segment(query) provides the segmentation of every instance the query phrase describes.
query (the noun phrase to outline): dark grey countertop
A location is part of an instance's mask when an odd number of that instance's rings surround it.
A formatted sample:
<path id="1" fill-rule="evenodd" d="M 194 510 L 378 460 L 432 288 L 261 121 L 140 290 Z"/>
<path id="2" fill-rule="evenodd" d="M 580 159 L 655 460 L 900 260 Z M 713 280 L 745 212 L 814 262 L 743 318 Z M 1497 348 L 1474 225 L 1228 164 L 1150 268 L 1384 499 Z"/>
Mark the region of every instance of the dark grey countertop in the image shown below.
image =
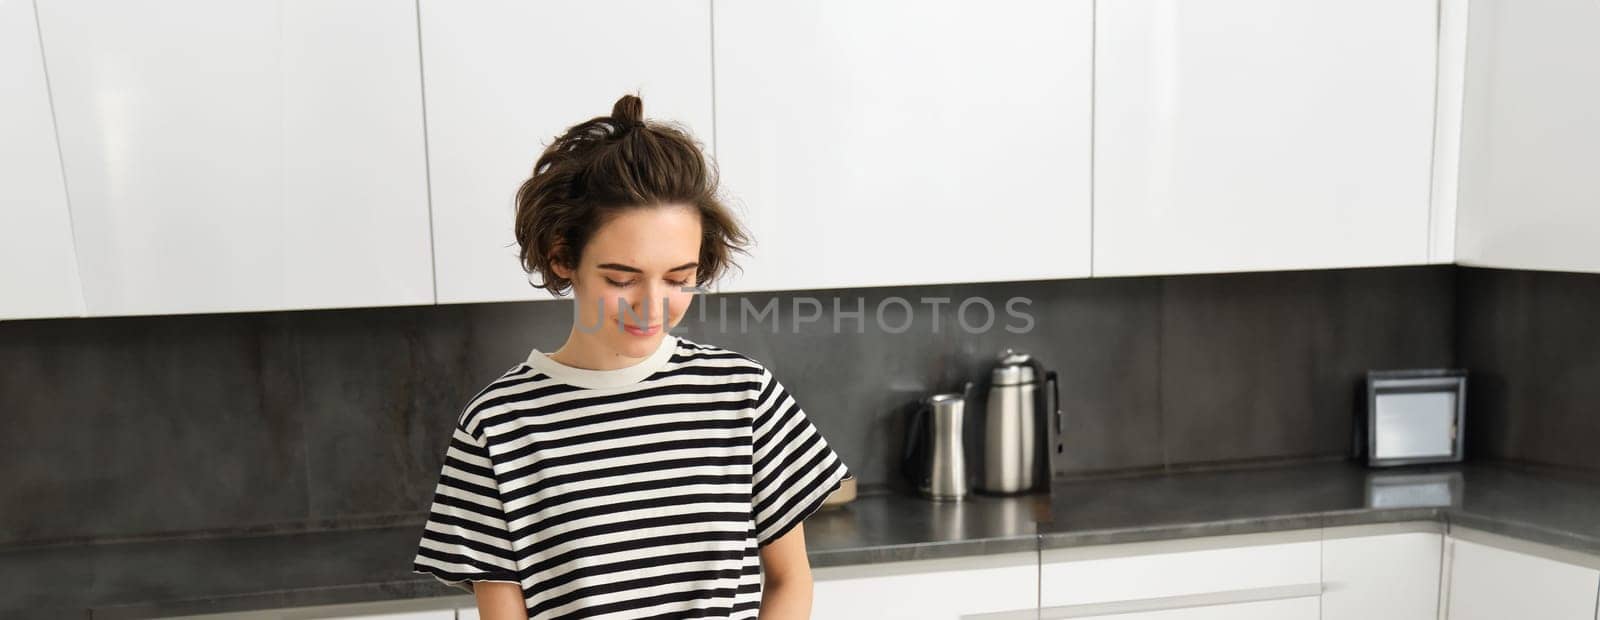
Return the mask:
<path id="1" fill-rule="evenodd" d="M 973 496 L 961 503 L 937 503 L 890 492 L 865 492 L 849 505 L 821 510 L 805 522 L 808 551 L 813 567 L 936 558 L 1072 546 L 1399 521 L 1431 519 L 1600 555 L 1600 480 L 1493 465 L 1437 466 L 1377 471 L 1341 462 L 1221 471 L 1060 481 L 1048 493 L 1008 497 Z M 422 521 L 418 520 L 369 529 L 0 550 L 0 616 L 137 618 L 456 595 L 463 594 L 409 570 Z"/>
<path id="2" fill-rule="evenodd" d="M 0 552 L 0 617 L 144 618 L 444 596 L 465 596 L 462 592 L 410 571 L 423 522 L 421 515 L 389 526 L 313 533 L 285 533 L 10 550 Z M 812 567 L 1036 549 L 1036 519 L 1048 506 L 1048 494 L 1011 497 L 976 496 L 959 503 L 936 503 L 891 492 L 865 492 L 847 505 L 820 509 L 804 524 Z"/>
<path id="3" fill-rule="evenodd" d="M 1479 464 L 1370 469 L 1346 461 L 1291 466 L 1063 482 L 1055 483 L 1048 518 L 1039 524 L 1042 548 L 1141 541 L 1213 535 L 1429 519 L 1600 555 L 1600 479 L 1512 466 Z"/>

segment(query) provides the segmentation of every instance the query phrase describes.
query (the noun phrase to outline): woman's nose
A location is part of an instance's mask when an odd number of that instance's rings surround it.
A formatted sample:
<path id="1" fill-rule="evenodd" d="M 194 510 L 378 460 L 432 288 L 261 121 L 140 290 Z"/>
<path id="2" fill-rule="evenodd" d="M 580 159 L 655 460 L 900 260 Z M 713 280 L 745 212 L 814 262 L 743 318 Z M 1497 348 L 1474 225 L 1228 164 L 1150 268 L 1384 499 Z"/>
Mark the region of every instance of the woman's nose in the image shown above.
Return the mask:
<path id="1" fill-rule="evenodd" d="M 666 302 L 668 289 L 664 283 L 655 282 L 641 288 L 638 298 L 632 300 L 633 314 L 637 317 L 641 324 L 646 326 L 656 323 L 655 318 L 665 316 L 665 308 L 663 307 Z"/>
<path id="2" fill-rule="evenodd" d="M 678 287 L 663 281 L 655 285 L 652 291 L 652 309 L 654 323 L 665 323 L 672 310 L 669 305 Z"/>

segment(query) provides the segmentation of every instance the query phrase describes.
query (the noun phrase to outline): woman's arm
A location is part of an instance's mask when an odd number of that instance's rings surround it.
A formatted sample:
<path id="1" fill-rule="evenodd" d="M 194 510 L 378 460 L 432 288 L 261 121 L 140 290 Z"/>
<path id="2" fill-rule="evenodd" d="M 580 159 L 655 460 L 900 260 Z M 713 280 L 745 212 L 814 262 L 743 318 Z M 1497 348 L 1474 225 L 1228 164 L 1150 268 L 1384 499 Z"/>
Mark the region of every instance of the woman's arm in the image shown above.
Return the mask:
<path id="1" fill-rule="evenodd" d="M 763 574 L 762 598 L 759 615 L 762 620 L 809 620 L 811 611 L 813 591 L 813 581 L 806 550 L 802 524 L 797 524 L 788 532 L 760 549 L 760 562 Z"/>
<path id="2" fill-rule="evenodd" d="M 472 583 L 481 620 L 528 620 L 523 593 L 519 584 L 507 582 L 489 581 L 479 581 Z"/>

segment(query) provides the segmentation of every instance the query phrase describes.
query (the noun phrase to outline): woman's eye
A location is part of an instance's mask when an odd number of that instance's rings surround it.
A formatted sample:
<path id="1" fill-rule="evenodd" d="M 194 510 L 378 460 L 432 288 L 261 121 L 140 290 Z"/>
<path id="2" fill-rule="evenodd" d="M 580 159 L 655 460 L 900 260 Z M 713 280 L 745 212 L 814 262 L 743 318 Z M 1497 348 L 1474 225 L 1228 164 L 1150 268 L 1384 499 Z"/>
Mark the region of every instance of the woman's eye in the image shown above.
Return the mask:
<path id="1" fill-rule="evenodd" d="M 688 285 L 688 280 L 682 280 L 676 281 L 672 280 L 668 280 L 668 284 L 679 287 L 683 287 Z"/>
<path id="2" fill-rule="evenodd" d="M 625 288 L 634 284 L 634 281 L 621 282 L 606 278 L 607 283 L 613 286 Z"/>

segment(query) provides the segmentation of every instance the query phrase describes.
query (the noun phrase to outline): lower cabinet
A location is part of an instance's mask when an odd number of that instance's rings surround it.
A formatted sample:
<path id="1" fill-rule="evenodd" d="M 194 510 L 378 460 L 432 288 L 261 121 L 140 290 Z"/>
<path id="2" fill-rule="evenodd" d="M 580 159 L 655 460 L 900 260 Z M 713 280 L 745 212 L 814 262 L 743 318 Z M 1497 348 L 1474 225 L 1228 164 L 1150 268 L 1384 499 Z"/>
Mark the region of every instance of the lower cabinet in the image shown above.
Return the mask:
<path id="1" fill-rule="evenodd" d="M 349 615 L 329 617 L 329 620 L 457 620 L 457 613 L 453 610 L 431 610 L 429 611 L 422 611 L 395 613 Z"/>
<path id="2" fill-rule="evenodd" d="M 393 600 L 362 603 L 350 603 L 187 616 L 162 616 L 170 620 L 459 620 L 458 609 L 463 600 L 470 604 L 472 599 L 457 595 L 451 597 Z"/>
<path id="3" fill-rule="evenodd" d="M 1103 618 L 1107 620 L 1196 620 L 1212 618 L 1263 618 L 1341 620 L 1380 618 L 1391 620 L 1600 620 L 1600 557 L 1458 527 L 1446 533 L 1443 524 L 1431 521 L 1338 527 L 1271 533 L 1042 550 L 1039 618 Z"/>
<path id="4" fill-rule="evenodd" d="M 1038 589 L 1038 554 L 1033 551 L 1023 552 L 849 566 L 813 568 L 813 618 L 833 620 L 873 619 L 956 620 L 963 618 L 1033 618 L 1036 609 Z"/>
<path id="5" fill-rule="evenodd" d="M 1449 580 L 1447 600 L 1447 620 L 1483 620 L 1513 618 L 1533 620 L 1593 620 L 1597 617 L 1597 594 L 1600 590 L 1600 559 L 1487 534 L 1464 532 L 1449 541 Z"/>
<path id="6" fill-rule="evenodd" d="M 1322 581 L 1320 529 L 1097 546 L 1044 549 L 1041 554 L 1040 583 L 1041 618 L 1193 619 L 1242 618 L 1318 619 Z"/>
<path id="7" fill-rule="evenodd" d="M 1103 618 L 1107 620 L 1297 619 L 1318 620 L 1439 620 L 1441 565 L 1445 537 L 1443 524 L 1429 521 L 1306 529 L 1293 531 L 1045 550 L 1041 554 L 1041 618 Z"/>
<path id="8" fill-rule="evenodd" d="M 924 560 L 815 567 L 812 618 L 832 620 L 1083 620 L 1600 620 L 1600 557 L 1473 530 L 1431 520 L 1058 548 Z M 212 620 L 478 620 L 472 596 L 448 598 L 263 611 L 200 617 Z"/>
<path id="9" fill-rule="evenodd" d="M 1119 613 L 1113 615 L 1069 616 L 1077 620 L 1317 620 L 1319 606 L 1317 596 L 1180 608 L 1141 612 Z M 1055 617 L 1042 615 L 1041 618 Z"/>
<path id="10" fill-rule="evenodd" d="M 1358 620 L 1374 618 L 1393 620 L 1438 620 L 1444 538 L 1442 523 L 1424 522 L 1326 528 L 1323 533 L 1322 559 L 1323 589 L 1321 600 L 1322 619 L 1327 620 Z"/>

